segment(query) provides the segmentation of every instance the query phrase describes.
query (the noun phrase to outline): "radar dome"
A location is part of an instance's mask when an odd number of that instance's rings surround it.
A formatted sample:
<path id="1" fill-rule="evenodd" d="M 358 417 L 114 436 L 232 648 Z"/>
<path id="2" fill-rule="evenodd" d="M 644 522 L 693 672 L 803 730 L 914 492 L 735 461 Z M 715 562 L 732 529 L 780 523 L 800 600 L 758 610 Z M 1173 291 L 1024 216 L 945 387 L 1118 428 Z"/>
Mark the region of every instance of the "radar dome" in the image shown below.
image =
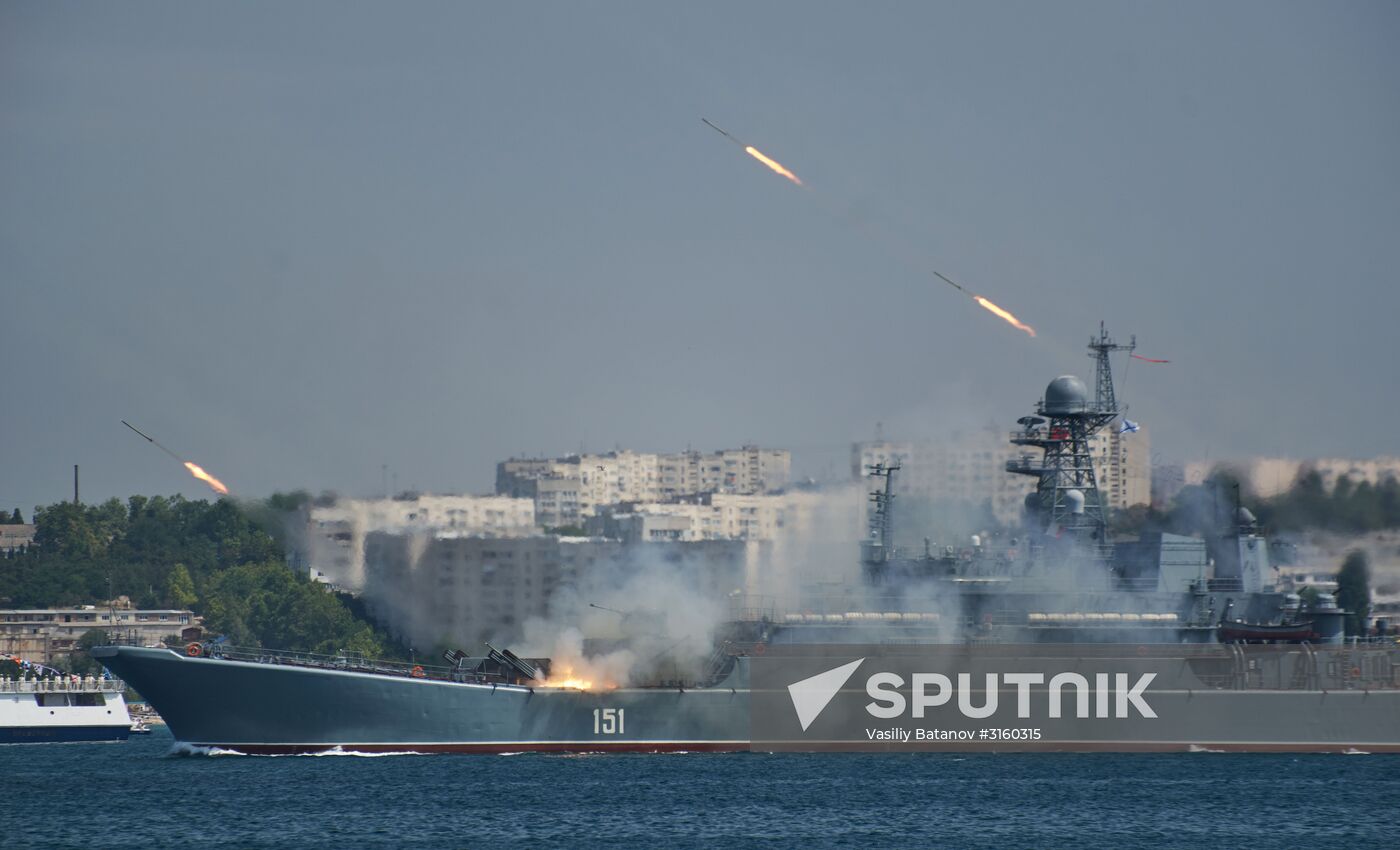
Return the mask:
<path id="1" fill-rule="evenodd" d="M 1045 394 L 1044 412 L 1051 415 L 1070 415 L 1088 412 L 1090 407 L 1088 389 L 1082 380 L 1072 375 L 1063 375 L 1053 380 L 1047 387 Z"/>

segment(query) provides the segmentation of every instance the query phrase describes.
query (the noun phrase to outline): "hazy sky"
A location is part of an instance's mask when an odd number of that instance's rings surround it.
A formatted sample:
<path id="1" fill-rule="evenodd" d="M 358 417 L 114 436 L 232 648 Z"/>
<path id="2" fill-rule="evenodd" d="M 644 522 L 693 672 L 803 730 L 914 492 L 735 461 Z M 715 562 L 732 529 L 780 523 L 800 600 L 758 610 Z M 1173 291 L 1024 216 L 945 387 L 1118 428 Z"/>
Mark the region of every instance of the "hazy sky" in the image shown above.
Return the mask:
<path id="1" fill-rule="evenodd" d="M 750 442 L 794 448 L 797 472 L 842 475 L 851 439 L 929 435 L 991 421 L 1009 429 L 1060 372 L 1088 372 L 1082 346 L 1100 320 L 1170 366 L 1131 365 L 1122 394 L 1164 460 L 1273 454 L 1362 456 L 1400 452 L 1395 322 L 1400 318 L 1400 3 L 1384 2 L 1016 3 L 63 3 L 0 3 L 0 345 L 6 376 L 0 414 L 0 506 L 29 508 L 69 496 L 72 463 L 82 464 L 85 500 L 139 492 L 208 495 L 179 466 L 119 425 L 125 417 L 251 497 L 294 487 L 374 493 L 386 463 L 400 487 L 489 492 L 495 460 L 517 453 L 730 446 Z M 1008 308 L 1040 331 L 1030 340 L 930 276 L 935 267 Z M 808 185 L 793 187 L 702 124 L 703 115 L 787 165 Z"/>

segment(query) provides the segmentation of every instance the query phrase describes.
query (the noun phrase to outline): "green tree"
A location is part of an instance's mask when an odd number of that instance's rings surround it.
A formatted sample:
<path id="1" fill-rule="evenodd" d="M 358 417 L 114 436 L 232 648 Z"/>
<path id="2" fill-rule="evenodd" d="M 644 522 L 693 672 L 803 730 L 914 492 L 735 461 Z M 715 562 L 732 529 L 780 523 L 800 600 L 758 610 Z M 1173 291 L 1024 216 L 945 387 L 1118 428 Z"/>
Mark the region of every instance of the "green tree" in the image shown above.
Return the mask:
<path id="1" fill-rule="evenodd" d="M 1394 476 L 1388 476 L 1378 487 L 1378 501 L 1382 527 L 1389 528 L 1400 527 L 1400 484 Z"/>
<path id="2" fill-rule="evenodd" d="M 142 607 L 176 606 L 193 608 L 206 615 L 208 628 L 240 644 L 332 652 L 343 647 L 377 655 L 388 642 L 375 631 L 364 612 L 287 568 L 285 549 L 269 531 L 304 526 L 305 494 L 287 494 L 247 511 L 231 500 L 191 501 L 179 496 L 132 496 L 124 503 L 115 499 L 98 505 L 56 504 L 35 509 L 37 547 L 5 559 L 0 569 L 0 604 L 20 608 L 90 603 L 120 595 L 128 595 Z"/>
<path id="3" fill-rule="evenodd" d="M 1369 561 L 1364 551 L 1355 549 L 1347 552 L 1337 576 L 1337 604 L 1348 611 L 1345 628 L 1347 635 L 1365 635 L 1368 629 L 1371 603 L 1370 588 Z"/>
<path id="4" fill-rule="evenodd" d="M 198 603 L 198 598 L 195 592 L 193 581 L 187 568 L 183 563 L 176 563 L 166 575 L 165 584 L 165 596 L 166 604 L 173 608 L 182 609 L 191 608 Z"/>
<path id="5" fill-rule="evenodd" d="M 225 635 L 234 645 L 257 646 L 330 654 L 342 650 L 357 651 L 374 658 L 385 653 L 385 643 L 370 625 L 356 618 L 350 609 L 325 586 L 293 572 L 280 561 L 243 565 L 225 570 L 211 579 L 206 599 L 205 627 L 212 632 Z"/>

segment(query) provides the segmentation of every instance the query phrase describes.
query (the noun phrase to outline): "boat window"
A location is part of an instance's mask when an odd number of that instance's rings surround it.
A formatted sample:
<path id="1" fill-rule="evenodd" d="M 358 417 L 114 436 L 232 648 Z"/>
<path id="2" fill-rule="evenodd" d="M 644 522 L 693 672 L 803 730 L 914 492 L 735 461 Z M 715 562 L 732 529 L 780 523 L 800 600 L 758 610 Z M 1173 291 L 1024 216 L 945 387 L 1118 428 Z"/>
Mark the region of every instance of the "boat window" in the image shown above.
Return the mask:
<path id="1" fill-rule="evenodd" d="M 103 693 L 78 693 L 71 695 L 74 705 L 79 706 L 102 706 L 106 704 Z"/>
<path id="2" fill-rule="evenodd" d="M 37 693 L 35 698 L 38 705 L 46 707 L 61 707 L 67 705 L 67 695 L 60 693 Z"/>

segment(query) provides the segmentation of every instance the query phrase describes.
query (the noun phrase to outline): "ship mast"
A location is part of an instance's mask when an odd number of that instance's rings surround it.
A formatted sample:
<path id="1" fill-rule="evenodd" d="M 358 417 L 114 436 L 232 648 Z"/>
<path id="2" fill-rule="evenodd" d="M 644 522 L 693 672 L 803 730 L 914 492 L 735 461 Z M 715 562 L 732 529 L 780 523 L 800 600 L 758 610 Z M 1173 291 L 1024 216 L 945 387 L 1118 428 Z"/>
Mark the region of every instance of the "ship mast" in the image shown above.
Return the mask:
<path id="1" fill-rule="evenodd" d="M 1108 336 L 1103 322 L 1101 320 L 1098 338 L 1091 337 L 1088 346 L 1090 350 L 1089 357 L 1095 360 L 1096 388 L 1096 407 L 1101 414 L 1109 416 L 1103 425 L 1119 414 L 1116 399 L 1109 357 L 1110 352 L 1119 351 L 1126 351 L 1131 355 L 1136 347 L 1135 335 L 1131 336 L 1129 344 L 1125 345 L 1118 344 Z"/>
<path id="2" fill-rule="evenodd" d="M 1108 554 L 1106 508 L 1098 485 L 1091 450 L 1091 439 L 1119 415 L 1109 356 L 1114 351 L 1133 351 L 1136 338 L 1122 346 L 1109 337 L 1101 322 L 1099 335 L 1089 338 L 1089 355 L 1095 362 L 1095 390 L 1091 401 L 1088 388 L 1076 376 L 1064 375 L 1051 382 L 1034 415 L 1021 418 L 1022 430 L 1012 433 L 1011 443 L 1041 449 L 1042 457 L 1038 459 L 1028 452 L 1006 463 L 1007 472 L 1037 477 L 1036 492 L 1026 499 L 1031 521 L 1047 539 L 1075 540 Z"/>
<path id="3" fill-rule="evenodd" d="M 891 510 L 894 497 L 893 488 L 894 473 L 901 468 L 900 463 L 888 464 L 880 462 L 866 468 L 872 478 L 883 479 L 883 486 L 869 493 L 870 502 L 875 506 L 870 517 L 868 538 L 862 543 L 862 561 L 869 567 L 878 567 L 888 561 L 892 554 L 892 521 Z"/>

